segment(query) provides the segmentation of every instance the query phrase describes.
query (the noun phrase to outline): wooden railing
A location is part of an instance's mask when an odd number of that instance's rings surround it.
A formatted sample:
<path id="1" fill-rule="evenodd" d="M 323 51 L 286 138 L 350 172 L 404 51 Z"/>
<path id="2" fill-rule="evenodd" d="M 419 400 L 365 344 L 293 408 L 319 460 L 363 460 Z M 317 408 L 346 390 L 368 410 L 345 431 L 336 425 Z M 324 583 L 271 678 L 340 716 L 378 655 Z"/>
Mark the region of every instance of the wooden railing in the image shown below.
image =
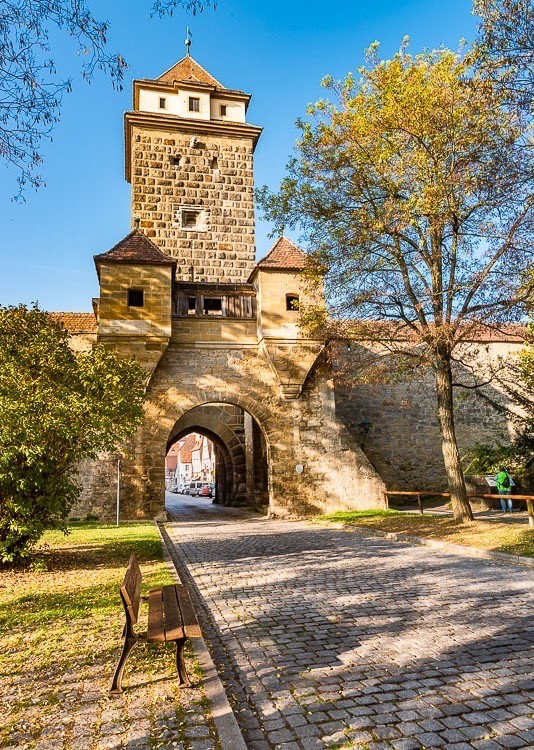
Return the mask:
<path id="1" fill-rule="evenodd" d="M 509 498 L 519 500 L 525 500 L 526 502 L 529 518 L 529 525 L 534 528 L 534 495 L 508 494 L 472 493 L 468 493 L 467 498 L 474 498 L 505 499 Z M 445 497 L 450 498 L 450 493 L 446 492 L 401 491 L 386 491 L 386 499 L 389 507 L 389 496 L 409 496 L 416 497 L 420 515 L 424 513 L 422 499 L 423 496 L 438 497 Z"/>

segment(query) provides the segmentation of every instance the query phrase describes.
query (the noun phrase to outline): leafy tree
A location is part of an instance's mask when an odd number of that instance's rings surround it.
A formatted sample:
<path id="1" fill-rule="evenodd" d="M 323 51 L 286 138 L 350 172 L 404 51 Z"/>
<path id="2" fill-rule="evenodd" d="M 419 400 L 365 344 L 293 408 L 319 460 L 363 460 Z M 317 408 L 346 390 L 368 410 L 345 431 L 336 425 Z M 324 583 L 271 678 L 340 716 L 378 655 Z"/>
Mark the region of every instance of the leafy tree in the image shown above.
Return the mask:
<path id="1" fill-rule="evenodd" d="M 531 0 L 474 0 L 474 13 L 480 17 L 479 31 L 475 50 L 478 63 L 486 75 L 503 87 L 512 101 L 527 110 L 532 110 L 532 99 L 534 88 L 534 7 Z"/>
<path id="2" fill-rule="evenodd" d="M 4 0 L 0 5 L 0 157 L 17 169 L 20 192 L 27 183 L 37 188 L 43 184 L 43 179 L 36 170 L 43 159 L 39 151 L 42 139 L 49 136 L 59 117 L 63 95 L 71 89 L 71 81 L 58 75 L 51 53 L 51 38 L 57 31 L 64 32 L 73 39 L 76 52 L 80 58 L 82 75 L 89 82 L 97 69 L 109 75 L 114 86 L 120 90 L 127 63 L 121 54 L 108 52 L 107 44 L 108 22 L 99 20 L 94 17 L 86 0 Z M 214 4 L 213 0 L 155 0 L 151 12 L 161 16 L 178 8 L 194 13 Z"/>
<path id="3" fill-rule="evenodd" d="M 114 450 L 137 426 L 141 420 L 144 374 L 138 364 L 120 359 L 112 352 L 99 345 L 87 353 L 75 354 L 68 345 L 68 333 L 48 314 L 36 308 L 21 307 L 0 307 L 0 489 L 0 562 L 12 562 L 27 556 L 46 528 L 65 528 L 65 519 L 78 494 L 75 467 L 80 458 L 95 457 L 98 452 Z"/>
<path id="4" fill-rule="evenodd" d="M 462 345 L 483 328 L 498 325 L 520 309 L 527 292 L 518 290 L 518 279 L 532 261 L 534 205 L 532 185 L 532 154 L 525 146 L 520 121 L 515 112 L 503 106 L 504 94 L 498 87 L 476 75 L 466 58 L 443 48 L 412 57 L 404 48 L 389 61 L 379 61 L 374 44 L 358 80 L 351 74 L 339 84 L 328 77 L 322 83 L 335 97 L 334 101 L 322 100 L 308 108 L 309 120 L 298 122 L 302 134 L 278 194 L 264 188 L 258 195 L 266 217 L 276 222 L 278 232 L 286 225 L 301 227 L 303 240 L 311 248 L 310 283 L 321 283 L 321 275 L 326 269 L 325 284 L 333 336 L 349 336 L 372 342 L 390 352 L 400 353 L 415 365 L 430 365 L 434 371 L 443 457 L 455 517 L 460 520 L 472 520 L 455 434 L 453 400 L 453 385 L 474 386 L 474 382 L 455 380 L 453 364 L 461 358 Z M 303 315 L 304 322 L 325 322 L 324 310 L 311 308 Z"/>

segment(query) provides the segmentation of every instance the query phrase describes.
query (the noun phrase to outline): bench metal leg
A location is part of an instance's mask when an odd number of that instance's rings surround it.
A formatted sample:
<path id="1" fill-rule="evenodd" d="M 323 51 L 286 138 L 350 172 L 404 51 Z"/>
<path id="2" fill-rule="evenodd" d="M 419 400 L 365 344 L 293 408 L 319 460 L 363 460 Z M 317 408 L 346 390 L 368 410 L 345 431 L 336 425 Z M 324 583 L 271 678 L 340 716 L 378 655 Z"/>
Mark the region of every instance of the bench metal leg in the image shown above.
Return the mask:
<path id="1" fill-rule="evenodd" d="M 117 666 L 114 675 L 110 692 L 113 693 L 122 693 L 122 677 L 127 659 L 131 651 L 138 641 L 137 637 L 126 636 L 124 642 L 122 652 Z"/>
<path id="2" fill-rule="evenodd" d="M 176 662 L 177 670 L 179 678 L 179 685 L 182 685 L 186 687 L 190 687 L 191 683 L 189 679 L 186 671 L 184 658 L 183 653 L 183 649 L 185 644 L 186 638 L 183 638 L 176 641 Z"/>

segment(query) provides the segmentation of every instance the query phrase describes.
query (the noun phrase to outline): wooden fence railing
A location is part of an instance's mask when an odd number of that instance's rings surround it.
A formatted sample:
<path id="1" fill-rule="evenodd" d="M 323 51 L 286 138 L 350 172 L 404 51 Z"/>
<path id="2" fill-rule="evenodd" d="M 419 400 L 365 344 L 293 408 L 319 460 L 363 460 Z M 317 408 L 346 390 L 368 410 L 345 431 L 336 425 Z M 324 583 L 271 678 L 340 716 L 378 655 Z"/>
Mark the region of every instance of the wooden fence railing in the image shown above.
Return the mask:
<path id="1" fill-rule="evenodd" d="M 525 500 L 526 502 L 529 518 L 529 525 L 534 528 L 534 495 L 510 494 L 504 495 L 504 494 L 476 493 L 468 493 L 468 498 L 487 498 L 494 499 L 509 498 L 519 500 Z M 446 497 L 450 498 L 450 493 L 446 492 L 401 491 L 386 491 L 386 499 L 389 507 L 389 496 L 409 496 L 416 497 L 420 515 L 424 513 L 422 499 L 423 496 L 440 497 Z"/>

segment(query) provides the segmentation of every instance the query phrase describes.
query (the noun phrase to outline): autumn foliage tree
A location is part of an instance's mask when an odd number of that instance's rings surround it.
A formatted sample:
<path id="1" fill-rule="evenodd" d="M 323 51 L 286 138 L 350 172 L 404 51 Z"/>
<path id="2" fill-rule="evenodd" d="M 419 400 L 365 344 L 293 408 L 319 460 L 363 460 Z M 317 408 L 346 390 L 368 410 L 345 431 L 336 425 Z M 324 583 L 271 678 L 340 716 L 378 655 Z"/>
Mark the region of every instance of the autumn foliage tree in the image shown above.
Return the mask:
<path id="1" fill-rule="evenodd" d="M 497 326 L 519 312 L 527 294 L 518 285 L 532 261 L 534 209 L 532 155 L 518 115 L 504 104 L 504 93 L 488 79 L 483 79 L 462 55 L 442 48 L 412 57 L 404 47 L 389 61 L 378 60 L 376 45 L 369 51 L 366 66 L 340 83 L 326 77 L 323 84 L 332 96 L 308 107 L 308 118 L 298 123 L 302 133 L 279 191 L 273 194 L 264 188 L 258 195 L 266 217 L 276 222 L 278 231 L 286 226 L 299 227 L 310 252 L 310 284 L 319 283 L 324 272 L 330 324 L 334 335 L 348 335 L 384 345 L 433 368 L 444 463 L 455 517 L 463 521 L 472 519 L 456 441 L 453 404 L 454 362 L 461 344 L 485 327 Z M 323 311 L 310 309 L 303 314 L 308 323 L 325 320 Z"/>
<path id="2" fill-rule="evenodd" d="M 123 360 L 100 345 L 85 353 L 74 353 L 68 343 L 68 334 L 51 316 L 35 307 L 21 306 L 0 309 L 0 563 L 14 562 L 28 555 L 46 528 L 65 528 L 65 519 L 78 494 L 75 466 L 82 458 L 95 457 L 99 451 L 113 451 L 134 430 L 141 420 L 145 376 L 138 364 Z"/>

